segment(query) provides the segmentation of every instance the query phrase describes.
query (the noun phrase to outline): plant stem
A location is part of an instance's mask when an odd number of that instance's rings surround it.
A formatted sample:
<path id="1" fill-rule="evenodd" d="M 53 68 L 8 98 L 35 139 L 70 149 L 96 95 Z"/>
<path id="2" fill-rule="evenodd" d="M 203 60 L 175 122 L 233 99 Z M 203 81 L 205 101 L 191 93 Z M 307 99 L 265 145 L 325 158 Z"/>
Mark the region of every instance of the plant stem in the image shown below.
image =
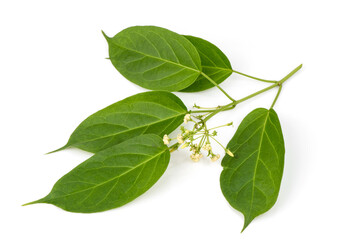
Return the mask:
<path id="1" fill-rule="evenodd" d="M 228 104 L 223 106 L 224 107 L 215 110 L 207 116 L 204 120 L 204 122 L 208 121 L 211 118 L 218 113 L 230 107 L 234 107 L 233 108 L 238 104 L 249 99 L 258 95 L 269 90 L 278 86 L 280 86 L 293 75 L 302 68 L 302 64 L 296 68 L 284 77 L 284 78 L 268 87 L 249 95 L 243 98 Z"/>
<path id="2" fill-rule="evenodd" d="M 197 106 L 193 108 L 201 109 L 212 110 L 222 107 L 221 106 L 215 107 L 201 107 Z"/>
<path id="3" fill-rule="evenodd" d="M 215 109 L 209 110 L 190 110 L 189 113 L 210 113 L 215 111 L 219 109 L 223 109 L 222 111 L 227 111 L 232 109 L 236 106 L 232 106 L 230 107 L 225 109 L 223 107 L 225 106 L 222 106 Z"/>
<path id="4" fill-rule="evenodd" d="M 298 71 L 302 68 L 302 64 L 299 65 L 299 66 L 292 71 L 282 79 L 278 82 L 279 87 L 283 82 L 284 82 L 290 78 L 292 76 Z"/>
<path id="5" fill-rule="evenodd" d="M 202 75 L 207 79 L 221 91 L 233 102 L 235 102 L 235 99 L 234 99 L 230 96 L 229 95 L 226 91 L 221 88 L 215 81 L 205 74 L 206 73 L 201 72 L 201 76 Z"/>
<path id="6" fill-rule="evenodd" d="M 231 71 L 240 75 L 242 75 L 249 78 L 264 82 L 269 83 L 275 83 L 278 81 L 272 80 L 267 80 L 251 76 L 247 74 L 245 74 L 235 70 L 233 70 Z"/>
<path id="7" fill-rule="evenodd" d="M 212 112 L 216 110 L 190 110 L 189 113 L 203 113 Z"/>
<path id="8" fill-rule="evenodd" d="M 279 96 L 282 89 L 282 85 L 280 85 L 278 91 L 272 104 L 270 108 L 270 109 L 273 108 Z"/>
<path id="9" fill-rule="evenodd" d="M 208 120 L 218 113 L 223 111 L 223 108 L 234 106 L 233 107 L 233 108 L 238 104 L 251 98 L 256 96 L 273 88 L 279 85 L 276 83 L 274 83 L 274 84 L 268 87 L 256 92 L 245 97 L 234 102 L 224 106 L 225 107 L 221 108 L 214 111 L 203 120 L 206 121 Z"/>
<path id="10" fill-rule="evenodd" d="M 208 131 L 220 128 L 222 127 L 231 126 L 229 123 L 227 124 L 226 124 L 219 126 L 208 129 Z M 232 123 L 231 122 L 231 124 L 232 124 Z"/>
<path id="11" fill-rule="evenodd" d="M 215 141 L 225 150 L 227 149 L 219 142 L 219 141 L 214 138 L 215 137 L 210 136 L 210 138 L 211 138 Z"/>

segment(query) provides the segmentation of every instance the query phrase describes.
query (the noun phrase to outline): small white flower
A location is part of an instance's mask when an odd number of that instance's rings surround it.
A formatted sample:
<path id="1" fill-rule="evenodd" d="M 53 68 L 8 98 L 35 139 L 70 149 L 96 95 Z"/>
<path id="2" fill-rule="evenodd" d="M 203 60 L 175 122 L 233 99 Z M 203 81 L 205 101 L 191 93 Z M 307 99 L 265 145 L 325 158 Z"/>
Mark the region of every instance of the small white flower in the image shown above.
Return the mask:
<path id="1" fill-rule="evenodd" d="M 210 151 L 212 148 L 210 144 L 207 144 L 203 146 L 203 150 L 208 151 Z"/>
<path id="2" fill-rule="evenodd" d="M 169 140 L 170 142 L 170 137 L 169 139 L 168 135 L 165 134 L 163 137 L 163 141 L 165 145 L 166 143 L 166 145 L 170 143 Z"/>
<path id="3" fill-rule="evenodd" d="M 177 140 L 179 144 L 180 144 L 184 143 L 183 136 L 180 134 L 177 135 Z"/>
<path id="4" fill-rule="evenodd" d="M 190 114 L 186 114 L 184 117 L 184 123 L 187 124 L 189 120 L 190 122 L 191 119 L 191 115 Z"/>
<path id="5" fill-rule="evenodd" d="M 220 154 L 218 154 L 214 156 L 211 158 L 212 163 L 213 162 L 217 161 L 220 157 Z"/>
<path id="6" fill-rule="evenodd" d="M 196 158 L 196 154 L 191 154 L 190 156 L 191 160 L 195 161 L 193 162 L 198 162 L 199 160 L 200 159 Z"/>
<path id="7" fill-rule="evenodd" d="M 194 162 L 198 162 L 203 156 L 202 154 L 195 153 L 197 154 L 191 154 L 190 157 Z"/>
<path id="8" fill-rule="evenodd" d="M 189 130 L 185 130 L 185 134 L 189 134 L 191 132 Z"/>

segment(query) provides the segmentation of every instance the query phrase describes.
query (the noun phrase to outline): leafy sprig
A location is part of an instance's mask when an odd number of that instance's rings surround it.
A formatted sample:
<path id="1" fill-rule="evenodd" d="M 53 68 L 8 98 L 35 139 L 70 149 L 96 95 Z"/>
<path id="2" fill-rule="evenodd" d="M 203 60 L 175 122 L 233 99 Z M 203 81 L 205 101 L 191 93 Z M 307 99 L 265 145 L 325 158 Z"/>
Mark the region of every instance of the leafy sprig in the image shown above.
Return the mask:
<path id="1" fill-rule="evenodd" d="M 104 211 L 124 205 L 142 194 L 155 184 L 167 168 L 171 152 L 182 149 L 190 150 L 190 159 L 196 162 L 205 156 L 215 161 L 221 158 L 220 153 L 213 152 L 213 144 L 218 144 L 223 148 L 225 155 L 222 160 L 223 169 L 220 179 L 220 185 L 224 196 L 231 206 L 244 214 L 245 218 L 243 231 L 255 217 L 269 210 L 277 200 L 283 172 L 285 152 L 284 143 L 280 122 L 274 108 L 283 87 L 283 83 L 301 69 L 300 65 L 279 81 L 257 78 L 233 69 L 228 59 L 220 49 L 211 43 L 201 38 L 179 34 L 163 28 L 152 26 L 136 26 L 125 29 L 112 38 L 104 34 L 109 46 L 109 58 L 116 69 L 128 80 L 152 91 L 136 94 L 109 106 L 91 115 L 80 124 L 71 135 L 67 143 L 53 153 L 73 146 L 95 154 L 61 178 L 46 197 L 23 205 L 38 203 L 50 203 L 70 212 L 84 212 L 88 213 Z M 232 122 L 213 127 L 208 127 L 208 120 L 222 112 L 231 110 L 241 103 L 274 88 L 278 88 L 276 96 L 268 109 L 258 108 L 247 115 L 242 121 L 234 135 L 226 147 L 216 139 L 219 128 L 233 125 Z M 172 91 L 196 92 L 205 90 L 216 86 L 229 100 L 229 104 L 212 107 L 201 107 L 195 104 L 190 111 Z M 237 100 L 228 94 L 219 84 L 228 78 L 233 73 L 272 85 Z M 168 135 L 180 126 L 176 139 L 171 139 Z"/>

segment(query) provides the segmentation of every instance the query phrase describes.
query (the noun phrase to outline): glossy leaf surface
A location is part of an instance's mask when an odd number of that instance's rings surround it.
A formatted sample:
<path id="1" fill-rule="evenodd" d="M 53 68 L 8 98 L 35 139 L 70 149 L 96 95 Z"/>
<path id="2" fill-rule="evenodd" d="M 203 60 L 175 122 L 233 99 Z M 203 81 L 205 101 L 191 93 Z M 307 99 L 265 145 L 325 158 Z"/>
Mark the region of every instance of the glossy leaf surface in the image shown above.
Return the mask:
<path id="1" fill-rule="evenodd" d="M 162 139 L 158 136 L 151 133 L 146 135 L 141 135 L 99 152 L 84 162 L 79 165 L 56 182 L 51 192 L 46 197 L 28 204 L 41 203 L 47 203 L 55 205 L 67 211 L 89 213 L 103 211 L 119 207 L 133 200 L 145 192 L 156 183 L 168 166 L 170 155 L 168 148 L 163 144 Z"/>
<path id="2" fill-rule="evenodd" d="M 183 122 L 183 118 L 187 111 L 186 107 L 180 99 L 170 92 L 158 91 L 153 91 L 134 95 L 111 105 L 95 113 L 82 122 L 75 130 L 72 134 L 67 144 L 56 151 L 69 147 L 76 147 L 91 152 L 97 152 L 124 141 L 128 139 L 142 134 L 153 133 L 160 136 L 170 133 L 178 127 Z"/>
<path id="3" fill-rule="evenodd" d="M 109 54 L 111 62 L 120 73 L 126 78 L 136 84 L 148 89 L 155 90 L 178 91 L 187 87 L 195 81 L 201 72 L 201 63 L 199 55 L 196 49 L 185 37 L 166 29 L 153 26 L 136 26 L 125 29 L 117 34 L 112 38 L 105 36 L 109 45 Z"/>
<path id="4" fill-rule="evenodd" d="M 213 44 L 203 39 L 197 37 L 189 36 L 185 36 L 196 48 L 200 56 L 202 68 L 202 72 L 204 73 L 214 80 L 218 84 L 219 84 L 229 77 L 232 73 L 232 68 L 230 62 L 224 53 L 217 47 Z M 190 86 L 182 90 L 184 92 L 193 92 L 202 91 L 214 87 L 212 83 L 201 74 L 194 83 Z"/>
<path id="5" fill-rule="evenodd" d="M 234 157 L 225 156 L 222 162 L 223 169 L 220 179 L 220 183 L 223 194 L 232 207 L 243 213 L 245 218 L 243 231 L 255 217 L 269 210 L 275 203 L 277 199 L 281 182 L 284 164 L 284 156 L 285 150 L 283 137 L 279 120 L 276 112 L 272 109 L 268 110 L 263 108 L 257 108 L 245 117 L 227 147 L 234 153 Z"/>

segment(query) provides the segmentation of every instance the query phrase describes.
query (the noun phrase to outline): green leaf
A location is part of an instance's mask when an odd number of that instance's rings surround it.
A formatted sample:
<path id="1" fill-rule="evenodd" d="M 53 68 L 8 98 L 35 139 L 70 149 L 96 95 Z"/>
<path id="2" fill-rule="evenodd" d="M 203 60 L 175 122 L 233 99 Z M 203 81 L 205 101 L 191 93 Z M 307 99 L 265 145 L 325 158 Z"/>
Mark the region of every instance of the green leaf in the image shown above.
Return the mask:
<path id="1" fill-rule="evenodd" d="M 148 89 L 155 90 L 178 91 L 187 87 L 195 81 L 201 72 L 201 63 L 199 55 L 195 47 L 184 37 L 172 31 L 163 28 L 152 26 L 136 26 L 125 29 L 117 34 L 112 38 L 107 37 L 104 33 L 109 45 L 109 54 L 111 62 L 115 67 L 125 78 L 138 85 Z"/>
<path id="2" fill-rule="evenodd" d="M 83 121 L 75 130 L 72 134 L 67 144 L 63 147 L 54 151 L 58 151 L 70 147 L 76 147 L 89 152 L 97 152 L 136 136 L 143 134 L 152 133 L 161 136 L 170 133 L 178 127 L 182 122 L 187 110 L 182 101 L 176 96 L 170 92 L 158 91 L 153 91 L 134 95 L 111 105 L 95 113 Z"/>
<path id="3" fill-rule="evenodd" d="M 234 153 L 234 157 L 225 156 L 222 162 L 223 169 L 220 179 L 220 183 L 223 194 L 232 207 L 244 214 L 245 219 L 242 232 L 246 228 L 255 217 L 269 210 L 275 203 L 277 199 L 281 182 L 284 164 L 284 156 L 285 150 L 283 137 L 279 120 L 276 112 L 272 109 L 268 110 L 263 108 L 257 108 L 245 117 L 227 147 Z"/>
<path id="4" fill-rule="evenodd" d="M 200 56 L 202 68 L 202 72 L 209 76 L 211 78 L 218 84 L 219 84 L 229 77 L 232 73 L 232 68 L 230 62 L 223 52 L 217 47 L 213 44 L 203 39 L 197 37 L 189 36 L 185 36 L 197 49 Z M 214 87 L 214 85 L 201 74 L 194 83 L 190 86 L 180 91 L 187 92 L 193 92 L 202 91 Z"/>
<path id="5" fill-rule="evenodd" d="M 170 153 L 167 147 L 163 143 L 161 138 L 153 134 L 148 134 L 135 137 L 131 139 L 97 153 L 87 160 L 79 165 L 56 182 L 51 192 L 46 197 L 24 205 L 38 203 L 47 203 L 55 205 L 67 211 L 74 212 L 90 213 L 103 211 L 119 207 L 133 200 L 145 192 L 155 184 L 165 171 L 168 165 L 170 157 Z"/>

